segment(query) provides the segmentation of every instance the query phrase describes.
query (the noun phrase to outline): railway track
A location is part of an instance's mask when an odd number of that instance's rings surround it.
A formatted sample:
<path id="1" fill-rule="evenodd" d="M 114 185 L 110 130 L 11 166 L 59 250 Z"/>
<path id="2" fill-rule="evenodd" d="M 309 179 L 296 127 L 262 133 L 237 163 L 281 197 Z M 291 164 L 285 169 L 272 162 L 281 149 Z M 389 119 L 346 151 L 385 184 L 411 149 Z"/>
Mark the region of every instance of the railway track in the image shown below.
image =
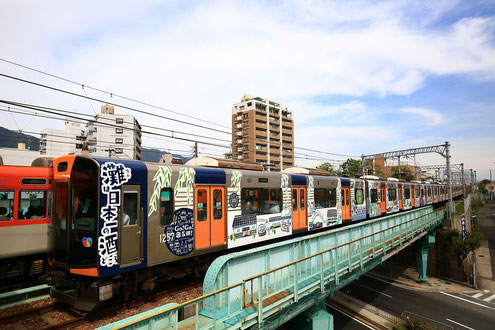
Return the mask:
<path id="1" fill-rule="evenodd" d="M 66 305 L 58 303 L 54 300 L 50 299 L 20 306 L 16 306 L 4 311 L 0 311 L 0 328 L 31 329 L 71 329 L 82 326 L 97 327 L 114 322 L 121 317 L 123 318 L 171 302 L 178 302 L 192 299 L 188 292 L 195 292 L 200 295 L 202 292 L 202 288 L 192 281 L 171 280 L 160 288 L 160 292 L 151 293 L 125 303 L 111 306 L 105 308 L 103 307 L 96 311 L 88 313 L 77 311 Z"/>

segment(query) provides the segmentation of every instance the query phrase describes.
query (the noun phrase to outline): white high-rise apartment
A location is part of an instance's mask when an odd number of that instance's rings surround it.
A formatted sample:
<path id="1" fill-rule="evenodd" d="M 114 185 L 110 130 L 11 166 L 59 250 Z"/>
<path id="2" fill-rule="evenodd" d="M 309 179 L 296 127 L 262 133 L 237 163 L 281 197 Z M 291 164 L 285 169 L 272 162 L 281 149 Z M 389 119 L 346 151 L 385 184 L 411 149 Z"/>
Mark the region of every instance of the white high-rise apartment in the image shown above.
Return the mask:
<path id="1" fill-rule="evenodd" d="M 65 130 L 45 129 L 41 130 L 40 147 L 40 154 L 52 157 L 56 157 L 69 154 L 80 154 L 85 139 L 83 130 L 80 122 L 65 120 Z"/>
<path id="2" fill-rule="evenodd" d="M 101 114 L 96 116 L 96 122 L 88 122 L 86 136 L 90 154 L 96 156 L 120 158 L 141 159 L 142 145 L 142 137 L 141 127 L 138 121 L 131 115 L 115 114 L 113 106 L 106 104 L 101 107 Z"/>

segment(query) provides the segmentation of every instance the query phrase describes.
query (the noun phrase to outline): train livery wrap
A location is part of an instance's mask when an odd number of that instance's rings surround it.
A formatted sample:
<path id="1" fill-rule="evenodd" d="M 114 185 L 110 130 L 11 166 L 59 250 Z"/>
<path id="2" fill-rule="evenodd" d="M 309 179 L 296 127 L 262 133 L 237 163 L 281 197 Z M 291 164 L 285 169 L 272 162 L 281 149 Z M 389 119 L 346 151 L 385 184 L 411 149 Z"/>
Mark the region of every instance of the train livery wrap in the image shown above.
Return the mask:
<path id="1" fill-rule="evenodd" d="M 55 269 L 49 280 L 53 287 L 52 295 L 80 309 L 90 310 L 100 302 L 118 295 L 126 297 L 138 287 L 145 290 L 153 288 L 155 280 L 160 277 L 178 277 L 185 273 L 198 273 L 208 261 L 209 255 L 226 250 L 332 227 L 419 206 L 413 190 L 418 187 L 425 192 L 426 204 L 441 200 L 439 185 L 422 185 L 389 180 L 344 178 L 288 172 L 277 173 L 239 169 L 160 164 L 118 159 L 94 158 L 72 155 L 53 160 L 54 200 L 51 259 Z"/>

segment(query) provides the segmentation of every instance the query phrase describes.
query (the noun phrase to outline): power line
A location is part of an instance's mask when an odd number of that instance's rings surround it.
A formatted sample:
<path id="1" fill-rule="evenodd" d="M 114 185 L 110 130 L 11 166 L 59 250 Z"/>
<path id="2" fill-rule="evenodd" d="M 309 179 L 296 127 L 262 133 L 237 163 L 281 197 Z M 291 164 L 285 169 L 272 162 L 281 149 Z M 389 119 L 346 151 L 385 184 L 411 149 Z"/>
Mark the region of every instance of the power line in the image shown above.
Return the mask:
<path id="1" fill-rule="evenodd" d="M 168 120 L 177 122 L 183 124 L 192 126 L 217 132 L 227 134 L 231 134 L 231 133 L 201 125 L 192 123 L 177 119 L 172 118 L 142 110 L 119 104 L 111 102 L 106 102 L 107 104 L 115 106 L 132 111 Z M 102 102 L 95 98 L 86 96 L 51 86 L 20 78 L 0 73 L 0 76 L 29 84 L 63 93 L 70 95 L 88 99 L 93 101 Z"/>
<path id="2" fill-rule="evenodd" d="M 129 101 L 148 106 L 153 108 L 158 109 L 169 112 L 174 114 L 204 122 L 217 126 L 227 128 L 231 128 L 214 122 L 207 121 L 193 116 L 188 115 L 159 106 L 158 106 L 142 101 L 128 97 L 123 96 L 115 93 L 106 91 L 99 88 L 94 87 L 84 84 L 62 77 L 34 68 L 1 58 L 0 57 L 0 61 L 1 61 L 29 70 L 64 81 L 76 85 L 81 86 L 83 90 L 86 88 L 109 95 L 112 97 L 117 97 Z"/>
<path id="3" fill-rule="evenodd" d="M 175 130 L 168 129 L 166 128 L 148 125 L 139 125 L 142 127 L 153 129 L 168 131 L 173 135 L 174 133 L 179 134 L 213 140 L 230 143 L 230 140 L 211 137 L 209 136 L 191 133 Z M 12 101 L 8 101 L 14 103 L 21 107 L 24 106 L 34 107 L 38 109 L 42 109 L 59 112 L 73 114 L 80 116 L 84 116 L 92 118 L 95 118 L 95 116 L 88 114 L 80 113 L 73 111 L 60 109 L 51 107 L 47 107 L 38 105 L 28 104 Z M 128 122 L 124 121 L 123 124 L 135 125 L 133 122 Z M 119 126 L 119 128 L 131 129 L 132 128 L 127 128 Z M 107 120 L 107 118 L 102 117 L 103 120 Z M 4 102 L 1 99 L 0 102 Z"/>
<path id="4" fill-rule="evenodd" d="M 74 119 L 83 120 L 87 120 L 76 116 L 70 115 L 62 115 L 56 112 L 48 110 L 38 108 L 31 106 L 25 105 L 18 103 L 4 100 L 0 100 L 0 103 L 5 103 L 5 104 L 18 106 L 29 109 L 53 114 L 68 117 Z M 210 142 L 204 141 L 200 141 L 181 137 L 171 136 L 154 132 L 144 131 L 140 131 L 144 134 L 150 134 L 170 138 L 186 141 L 194 143 L 195 142 L 207 145 L 219 146 L 220 147 L 230 148 L 230 146 L 222 145 Z M 108 126 L 116 128 L 121 128 L 131 130 L 135 129 L 123 127 L 119 125 L 101 122 L 99 123 L 94 120 L 88 120 L 90 122 L 96 123 L 102 125 Z"/>
<path id="5" fill-rule="evenodd" d="M 106 102 L 108 104 L 132 111 L 176 122 L 184 124 L 225 134 L 231 134 L 231 132 L 224 131 L 204 126 L 156 114 L 130 107 L 110 102 Z M 95 98 L 79 94 L 58 88 L 28 80 L 0 73 L 0 76 L 44 88 L 49 89 L 74 96 L 100 102 L 100 100 Z M 2 61 L 23 67 L 41 73 L 49 75 L 58 79 L 61 79 L 71 83 L 79 85 L 84 89 L 85 85 L 64 78 L 49 74 L 40 70 L 31 68 L 6 60 L 0 58 Z M 344 157 L 359 158 L 359 156 L 345 154 L 333 153 L 306 148 L 302 147 L 294 146 L 295 149 L 305 150 L 307 151 L 331 155 Z M 142 102 L 121 96 L 121 98 L 144 104 L 150 106 L 157 107 L 152 105 Z M 92 89 L 112 95 L 114 94 L 95 88 Z M 248 138 L 250 139 L 254 139 L 258 142 L 257 138 Z M 190 117 L 196 119 L 195 117 L 189 116 Z M 219 125 L 219 126 L 226 127 L 226 126 Z M 204 122 L 208 121 L 202 120 Z"/>

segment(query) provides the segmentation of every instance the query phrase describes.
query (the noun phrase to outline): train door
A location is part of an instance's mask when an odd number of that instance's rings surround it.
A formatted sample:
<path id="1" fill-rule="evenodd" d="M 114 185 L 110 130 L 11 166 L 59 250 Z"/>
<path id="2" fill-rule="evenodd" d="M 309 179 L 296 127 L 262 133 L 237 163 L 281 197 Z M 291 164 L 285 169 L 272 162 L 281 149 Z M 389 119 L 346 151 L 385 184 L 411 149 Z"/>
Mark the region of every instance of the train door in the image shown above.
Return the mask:
<path id="1" fill-rule="evenodd" d="M 403 208 L 403 187 L 402 185 L 398 185 L 398 190 L 399 206 L 399 210 L 402 210 Z"/>
<path id="2" fill-rule="evenodd" d="M 306 188 L 302 187 L 293 187 L 292 190 L 292 229 L 295 230 L 307 227 L 307 221 L 306 198 Z"/>
<path id="3" fill-rule="evenodd" d="M 195 189 L 195 249 L 200 249 L 225 244 L 225 209 L 224 200 L 225 188 L 222 186 L 197 186 Z"/>
<path id="4" fill-rule="evenodd" d="M 350 220 L 351 218 L 350 199 L 350 188 L 346 187 L 342 187 L 344 188 L 341 188 L 342 211 L 342 217 L 343 221 L 346 220 Z"/>
<path id="5" fill-rule="evenodd" d="M 415 195 L 414 186 L 412 185 L 409 186 L 410 191 L 411 201 L 411 206 L 414 207 L 415 205 Z"/>
<path id="6" fill-rule="evenodd" d="M 143 257 L 142 244 L 143 237 L 142 230 L 143 226 L 142 221 L 143 213 L 143 209 L 140 204 L 141 198 L 141 190 L 139 185 L 122 185 L 122 192 L 121 221 L 120 225 L 121 239 L 119 240 L 120 260 L 121 267 L 131 266 L 140 263 Z"/>

